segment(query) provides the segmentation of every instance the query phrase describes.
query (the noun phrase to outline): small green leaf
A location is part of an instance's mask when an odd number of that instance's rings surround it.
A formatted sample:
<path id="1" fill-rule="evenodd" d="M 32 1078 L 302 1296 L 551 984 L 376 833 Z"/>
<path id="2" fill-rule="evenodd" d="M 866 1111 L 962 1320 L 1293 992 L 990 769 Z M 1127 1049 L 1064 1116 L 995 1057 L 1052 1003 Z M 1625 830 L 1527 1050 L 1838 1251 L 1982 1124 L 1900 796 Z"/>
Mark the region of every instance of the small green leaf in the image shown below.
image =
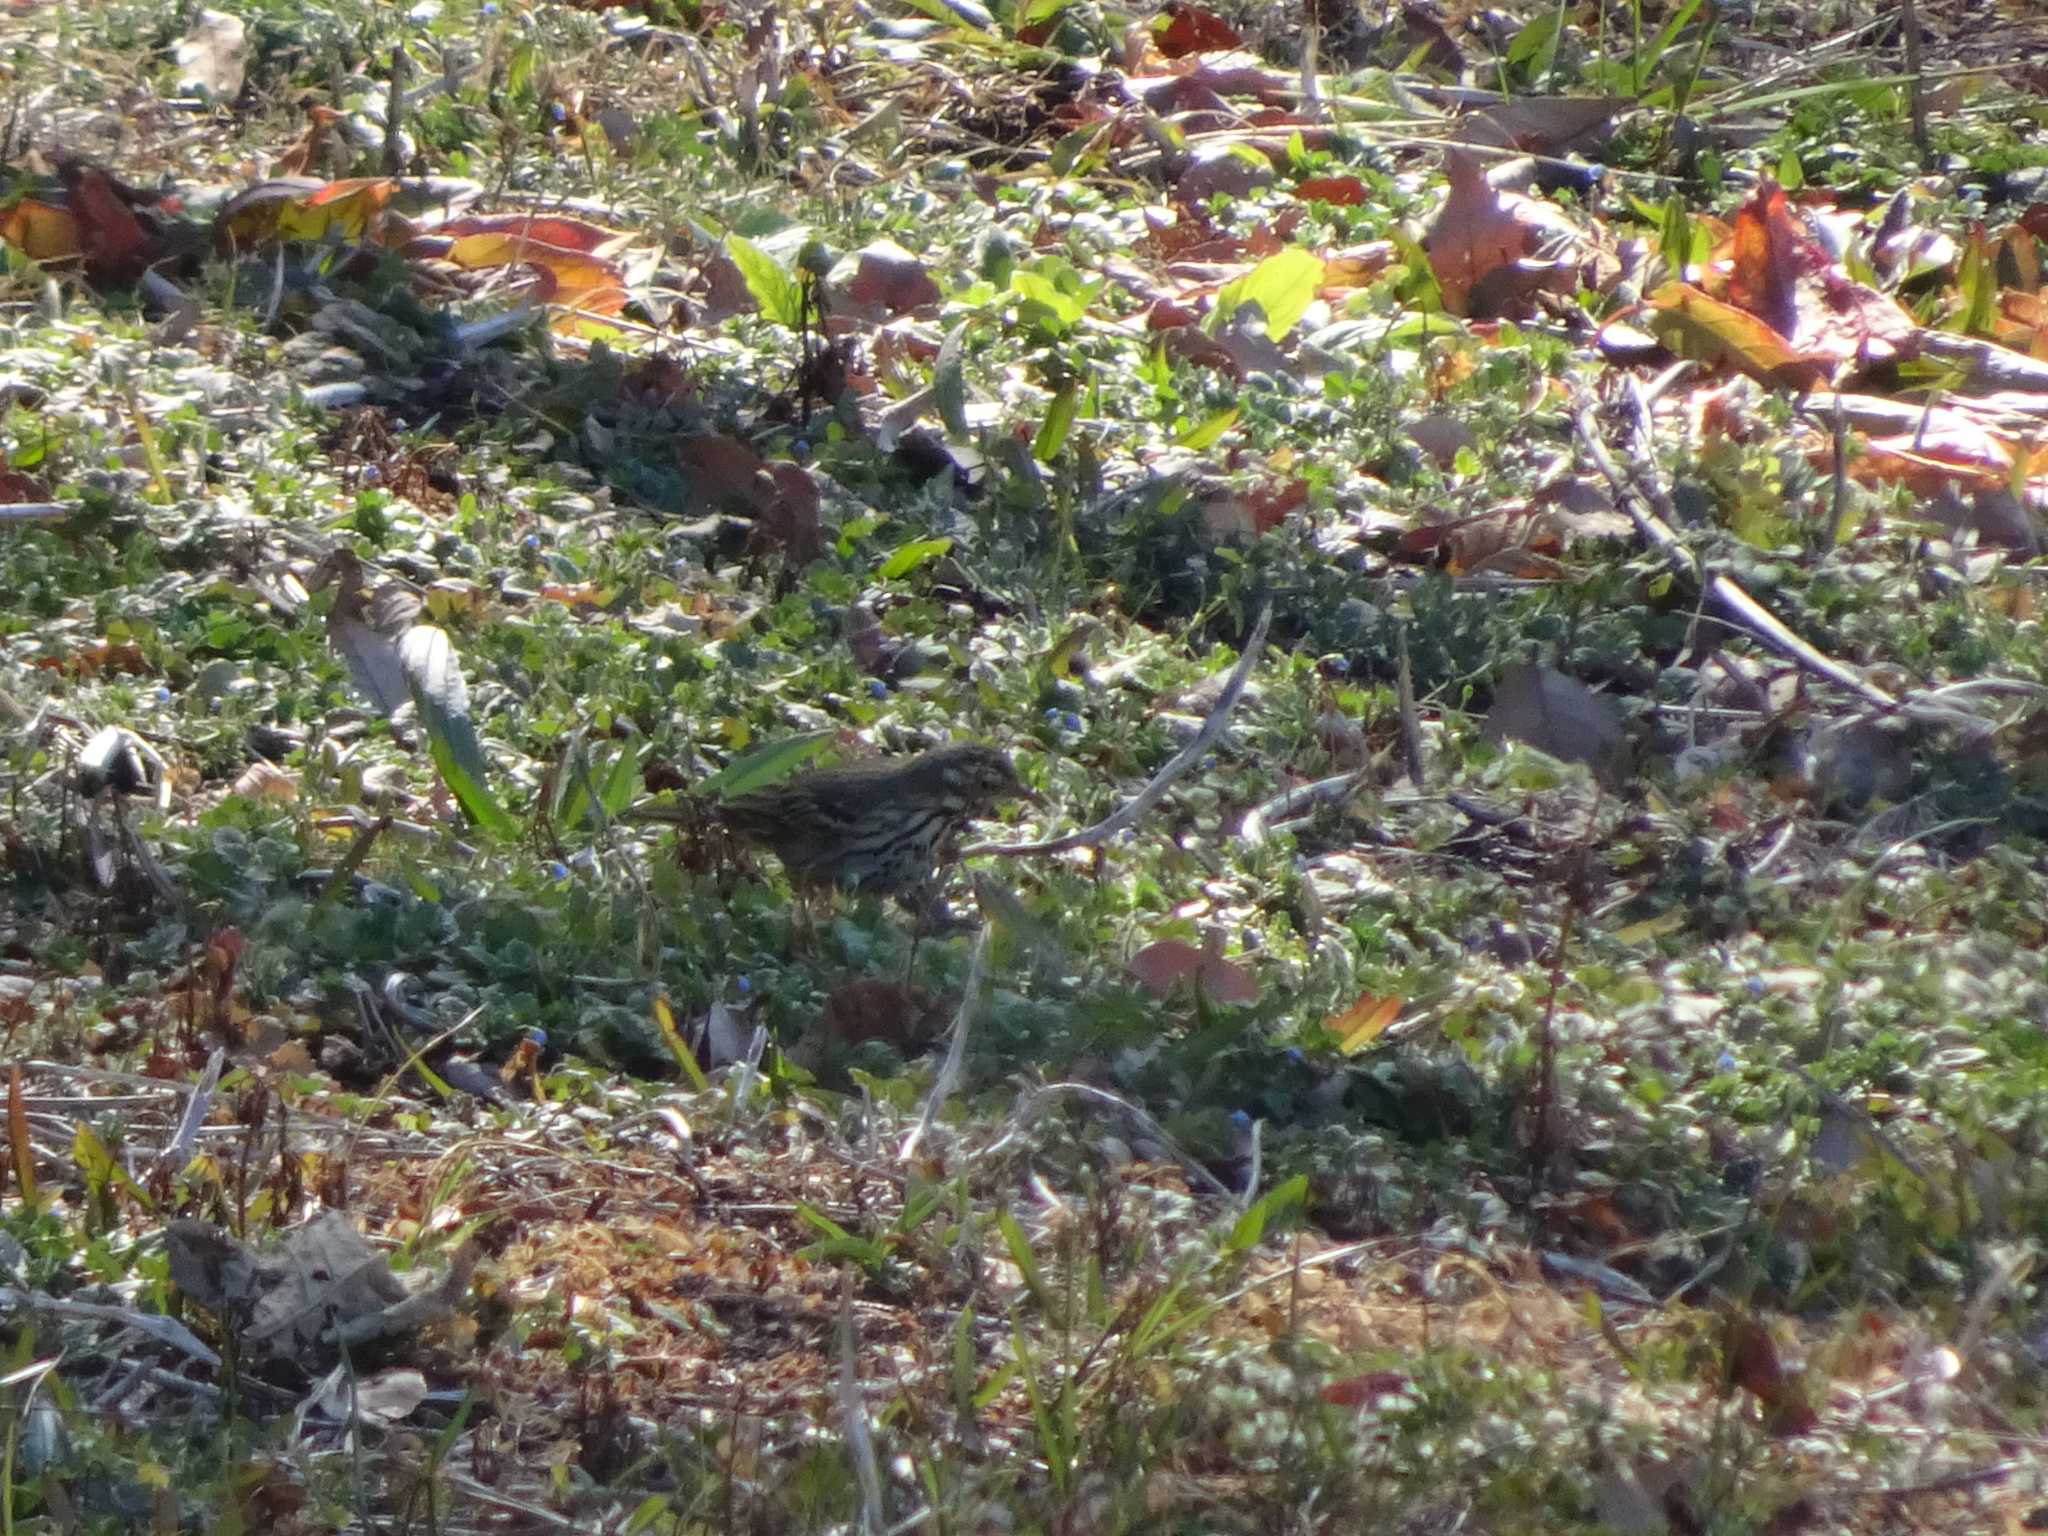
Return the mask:
<path id="1" fill-rule="evenodd" d="M 951 537 L 937 537 L 911 541 L 897 548 L 882 565 L 877 573 L 880 580 L 887 581 L 897 580 L 930 561 L 949 552 L 953 544 Z"/>
<path id="2" fill-rule="evenodd" d="M 1077 381 L 1069 380 L 1056 394 L 1048 409 L 1046 417 L 1034 439 L 1032 449 L 1034 457 L 1041 462 L 1051 462 L 1063 447 L 1076 418 L 1079 389 Z"/>
<path id="3" fill-rule="evenodd" d="M 832 740 L 836 732 L 821 730 L 777 739 L 740 754 L 700 786 L 700 793 L 720 799 L 738 796 L 780 781 L 817 756 Z"/>
<path id="4" fill-rule="evenodd" d="M 648 1495 L 630 1514 L 622 1527 L 622 1536 L 639 1536 L 643 1532 L 653 1531 L 664 1522 L 672 1518 L 673 1506 L 670 1496 L 662 1493 Z"/>
<path id="5" fill-rule="evenodd" d="M 956 439 L 966 438 L 968 431 L 963 356 L 964 337 L 967 322 L 963 321 L 944 338 L 934 365 L 933 380 L 934 402 L 949 435 Z"/>
<path id="6" fill-rule="evenodd" d="M 1519 71 L 1521 79 L 1532 82 L 1541 80 L 1550 70 L 1557 51 L 1560 32 L 1561 12 L 1554 10 L 1543 13 L 1522 27 L 1510 42 L 1505 55 L 1505 63 L 1509 69 Z"/>
<path id="7" fill-rule="evenodd" d="M 1297 1174 L 1272 1190 L 1243 1212 L 1224 1241 L 1223 1250 L 1226 1254 L 1235 1254 L 1248 1250 L 1260 1241 L 1271 1224 L 1306 1206 L 1308 1187 L 1306 1175 Z"/>
<path id="8" fill-rule="evenodd" d="M 1242 413 L 1241 408 L 1234 406 L 1214 413 L 1175 438 L 1175 445 L 1193 451 L 1199 451 L 1212 446 L 1237 423 Z"/>
<path id="9" fill-rule="evenodd" d="M 739 270 L 747 287 L 766 318 L 793 329 L 800 325 L 802 317 L 802 287 L 796 276 L 781 266 L 756 244 L 736 234 L 727 234 L 724 243 L 725 252 Z"/>
<path id="10" fill-rule="evenodd" d="M 118 1188 L 128 1195 L 144 1210 L 155 1210 L 155 1203 L 118 1162 L 89 1124 L 81 1119 L 75 1127 L 72 1150 L 74 1163 L 85 1178 L 88 1189 L 97 1197 L 111 1187 Z"/>
<path id="11" fill-rule="evenodd" d="M 1044 1278 L 1028 1239 L 1010 1212 L 1004 1210 L 997 1213 L 997 1225 L 1011 1258 L 1036 1302 L 1042 1307 L 1049 1306 L 1050 1298 L 1045 1286 Z"/>
<path id="12" fill-rule="evenodd" d="M 1689 24 L 1703 0 L 1685 0 L 1634 64 L 1638 80 L 1643 79 L 1669 49 L 1682 29 Z"/>
<path id="13" fill-rule="evenodd" d="M 1209 329 L 1220 327 L 1238 307 L 1251 302 L 1258 303 L 1265 317 L 1268 338 L 1278 341 L 1291 331 L 1308 307 L 1325 275 L 1324 260 L 1299 247 L 1289 247 L 1260 262 L 1250 273 L 1226 285 L 1218 292 Z"/>
<path id="14" fill-rule="evenodd" d="M 1086 311 L 1086 296 L 1063 290 L 1054 279 L 1039 271 L 1018 270 L 1012 273 L 1010 288 L 1020 299 L 1020 320 L 1054 336 L 1063 335 L 1081 320 Z"/>
<path id="15" fill-rule="evenodd" d="M 601 801 L 608 817 L 617 817 L 633 799 L 642 781 L 640 753 L 635 745 L 628 743 L 622 747 L 600 789 Z"/>

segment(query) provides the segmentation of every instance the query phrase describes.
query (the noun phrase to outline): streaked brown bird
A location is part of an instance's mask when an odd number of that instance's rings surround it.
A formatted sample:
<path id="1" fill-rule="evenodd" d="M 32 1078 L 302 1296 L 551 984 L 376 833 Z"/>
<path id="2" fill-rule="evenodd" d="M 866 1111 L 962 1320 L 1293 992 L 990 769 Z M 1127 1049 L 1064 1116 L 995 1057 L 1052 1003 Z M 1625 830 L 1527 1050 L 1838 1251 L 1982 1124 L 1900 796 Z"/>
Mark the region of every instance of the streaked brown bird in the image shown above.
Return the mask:
<path id="1" fill-rule="evenodd" d="M 725 801 L 714 812 L 735 835 L 775 852 L 796 885 L 892 895 L 915 911 L 933 907 L 940 868 L 952 859 L 964 823 L 1010 798 L 1037 799 L 1020 781 L 1008 757 L 993 747 L 957 744 L 902 758 L 884 759 L 801 774 L 781 784 Z"/>

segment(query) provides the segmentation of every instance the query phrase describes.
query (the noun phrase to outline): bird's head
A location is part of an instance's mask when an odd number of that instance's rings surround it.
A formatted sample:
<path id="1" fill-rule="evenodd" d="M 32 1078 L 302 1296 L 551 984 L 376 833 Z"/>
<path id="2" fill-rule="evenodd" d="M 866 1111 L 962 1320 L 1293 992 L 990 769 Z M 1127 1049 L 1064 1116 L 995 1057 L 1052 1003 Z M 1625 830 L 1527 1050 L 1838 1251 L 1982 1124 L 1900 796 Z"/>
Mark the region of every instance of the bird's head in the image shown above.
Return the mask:
<path id="1" fill-rule="evenodd" d="M 1003 800 L 1019 798 L 1038 804 L 1041 798 L 1022 783 L 1007 755 L 994 748 L 976 745 L 956 748 L 947 755 L 943 770 L 948 787 L 966 804 L 976 807 L 990 806 Z"/>

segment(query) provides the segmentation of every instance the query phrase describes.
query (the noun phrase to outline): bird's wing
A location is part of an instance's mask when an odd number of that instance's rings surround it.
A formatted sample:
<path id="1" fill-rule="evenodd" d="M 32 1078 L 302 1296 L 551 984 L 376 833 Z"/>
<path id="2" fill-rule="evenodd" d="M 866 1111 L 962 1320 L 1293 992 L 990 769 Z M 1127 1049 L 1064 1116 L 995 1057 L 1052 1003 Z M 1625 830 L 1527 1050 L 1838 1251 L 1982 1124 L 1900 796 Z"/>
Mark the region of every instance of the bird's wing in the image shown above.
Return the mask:
<path id="1" fill-rule="evenodd" d="M 827 773 L 817 774 L 805 788 L 818 817 L 838 830 L 850 828 L 874 807 L 879 789 L 870 775 Z"/>

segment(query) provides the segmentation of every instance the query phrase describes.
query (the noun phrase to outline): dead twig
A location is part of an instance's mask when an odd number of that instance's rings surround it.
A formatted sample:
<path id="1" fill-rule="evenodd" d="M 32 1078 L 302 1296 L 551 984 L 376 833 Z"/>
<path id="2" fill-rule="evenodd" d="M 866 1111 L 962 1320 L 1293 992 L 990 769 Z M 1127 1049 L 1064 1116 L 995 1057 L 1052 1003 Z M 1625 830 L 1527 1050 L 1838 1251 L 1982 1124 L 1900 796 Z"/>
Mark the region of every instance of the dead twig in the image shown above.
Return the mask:
<path id="1" fill-rule="evenodd" d="M 1297 819 L 1322 806 L 1347 802 L 1372 775 L 1371 765 L 1289 788 L 1261 803 L 1245 814 L 1240 826 L 1240 837 L 1252 847 L 1262 846 L 1279 824 Z"/>
<path id="2" fill-rule="evenodd" d="M 1644 539 L 1659 550 L 1676 573 L 1698 581 L 1734 624 L 1808 671 L 1847 690 L 1879 710 L 1896 711 L 1899 701 L 1793 633 L 1731 578 L 1721 573 L 1708 571 L 1675 531 L 1673 511 L 1667 494 L 1647 472 L 1635 477 L 1622 470 L 1600 434 L 1591 402 L 1582 398 L 1573 411 L 1574 426 L 1590 457 L 1615 490 L 1617 499 Z M 1639 387 L 1630 381 L 1631 392 L 1647 438 L 1647 409 L 1642 405 Z M 1645 442 L 1637 462 L 1646 464 L 1648 448 Z"/>
<path id="3" fill-rule="evenodd" d="M 931 1130 L 960 1076 L 969 1029 L 978 1007 L 990 942 L 990 928 L 984 924 L 975 944 L 961 1002 L 954 1019 L 946 1055 L 937 1073 L 920 1122 L 906 1138 L 898 1154 L 900 1160 L 908 1161 Z"/>
<path id="4" fill-rule="evenodd" d="M 136 1330 L 212 1369 L 219 1369 L 221 1358 L 180 1321 L 163 1315 L 141 1312 L 115 1305 L 68 1300 L 14 1287 L 0 1287 L 0 1309 L 26 1308 L 57 1317 L 115 1324 Z"/>
<path id="5" fill-rule="evenodd" d="M 1136 794 L 1105 819 L 1089 827 L 1055 838 L 1027 844 L 982 844 L 963 850 L 962 857 L 1056 853 L 1079 847 L 1099 847 L 1134 824 L 1165 794 L 1166 790 L 1200 760 L 1221 733 L 1244 688 L 1259 657 L 1271 618 L 1270 604 L 1263 609 L 1217 701 L 1193 738 Z"/>
<path id="6" fill-rule="evenodd" d="M 1061 1082 L 1039 1087 L 1021 1098 L 1005 1122 L 1004 1134 L 982 1152 L 981 1157 L 990 1159 L 1002 1151 L 1059 1098 L 1072 1098 L 1117 1111 L 1157 1142 L 1177 1162 L 1190 1181 L 1209 1192 L 1234 1199 L 1238 1194 L 1210 1173 L 1208 1169 L 1181 1150 L 1157 1120 L 1128 1100 L 1087 1083 Z"/>

